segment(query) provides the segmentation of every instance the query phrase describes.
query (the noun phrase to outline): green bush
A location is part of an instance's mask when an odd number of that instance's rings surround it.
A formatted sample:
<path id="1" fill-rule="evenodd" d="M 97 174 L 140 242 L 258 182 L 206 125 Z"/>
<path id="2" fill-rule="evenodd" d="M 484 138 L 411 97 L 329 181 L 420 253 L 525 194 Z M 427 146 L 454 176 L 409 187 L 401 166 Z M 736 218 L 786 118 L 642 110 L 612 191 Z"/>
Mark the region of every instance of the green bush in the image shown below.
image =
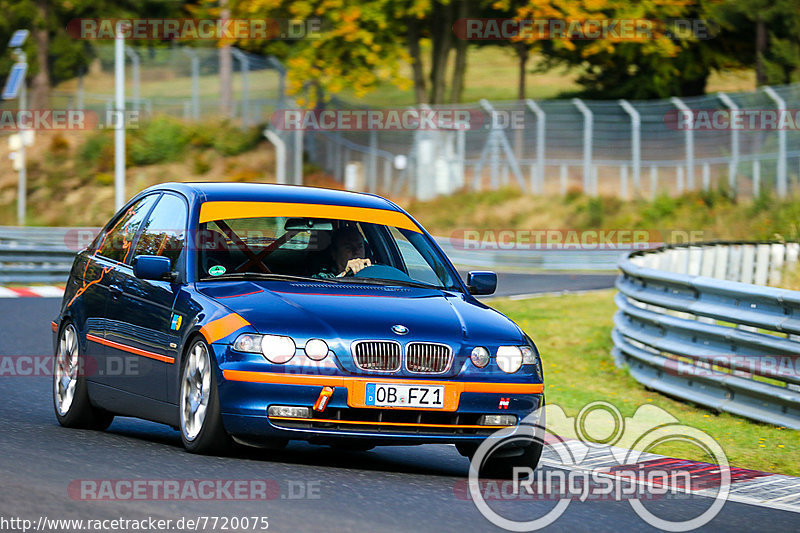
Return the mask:
<path id="1" fill-rule="evenodd" d="M 95 168 L 99 170 L 108 170 L 113 162 L 113 140 L 111 135 L 106 132 L 98 132 L 87 139 L 80 149 L 78 155 L 79 162 L 86 167 Z"/>
<path id="2" fill-rule="evenodd" d="M 219 128 L 213 140 L 213 145 L 216 151 L 225 156 L 235 156 L 253 149 L 262 140 L 261 127 L 250 128 L 245 130 L 230 126 L 226 124 L 225 127 Z"/>
<path id="3" fill-rule="evenodd" d="M 190 137 L 187 126 L 178 120 L 167 116 L 159 116 L 146 123 L 141 129 L 132 131 L 129 147 L 129 160 L 132 165 L 145 165 L 178 160 L 182 158 L 189 143 Z"/>

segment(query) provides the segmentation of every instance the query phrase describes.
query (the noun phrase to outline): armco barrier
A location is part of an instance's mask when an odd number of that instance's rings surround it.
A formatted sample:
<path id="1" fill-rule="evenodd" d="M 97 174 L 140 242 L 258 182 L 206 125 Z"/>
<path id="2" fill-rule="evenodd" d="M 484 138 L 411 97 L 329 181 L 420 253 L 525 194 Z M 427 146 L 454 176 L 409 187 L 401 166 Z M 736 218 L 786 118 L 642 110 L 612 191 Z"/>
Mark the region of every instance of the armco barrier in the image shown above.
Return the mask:
<path id="1" fill-rule="evenodd" d="M 62 283 L 66 281 L 76 251 L 86 243 L 87 233 L 97 232 L 100 228 L 26 227 L 0 226 L 0 283 Z M 569 250 L 470 250 L 448 238 L 436 237 L 436 241 L 456 265 L 502 269 L 536 270 L 609 271 L 615 270 L 617 260 L 621 252 L 617 250 L 587 250 L 583 251 Z"/>
<path id="2" fill-rule="evenodd" d="M 618 366 L 627 365 L 632 376 L 647 387 L 713 409 L 788 428 L 800 429 L 800 292 L 768 286 L 778 284 L 785 266 L 797 263 L 800 243 L 754 243 L 738 242 L 668 247 L 632 253 L 620 259 L 618 266 L 621 272 L 616 283 L 618 290 L 612 335 L 614 344 L 613 355 Z"/>

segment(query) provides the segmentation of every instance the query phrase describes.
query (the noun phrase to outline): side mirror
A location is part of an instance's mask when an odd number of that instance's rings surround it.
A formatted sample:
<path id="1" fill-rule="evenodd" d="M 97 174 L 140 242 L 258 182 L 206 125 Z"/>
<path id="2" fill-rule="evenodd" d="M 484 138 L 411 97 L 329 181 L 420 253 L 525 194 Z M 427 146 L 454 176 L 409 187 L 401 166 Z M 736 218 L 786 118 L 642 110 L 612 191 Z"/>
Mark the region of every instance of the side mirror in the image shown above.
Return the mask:
<path id="1" fill-rule="evenodd" d="M 475 295 L 489 295 L 495 292 L 497 285 L 497 276 L 495 272 L 487 271 L 469 271 L 467 277 L 467 284 L 469 293 Z"/>
<path id="2" fill-rule="evenodd" d="M 133 265 L 134 274 L 137 278 L 149 280 L 168 281 L 174 281 L 175 275 L 171 270 L 171 262 L 169 258 L 161 256 L 145 255 L 141 255 L 134 258 Z"/>

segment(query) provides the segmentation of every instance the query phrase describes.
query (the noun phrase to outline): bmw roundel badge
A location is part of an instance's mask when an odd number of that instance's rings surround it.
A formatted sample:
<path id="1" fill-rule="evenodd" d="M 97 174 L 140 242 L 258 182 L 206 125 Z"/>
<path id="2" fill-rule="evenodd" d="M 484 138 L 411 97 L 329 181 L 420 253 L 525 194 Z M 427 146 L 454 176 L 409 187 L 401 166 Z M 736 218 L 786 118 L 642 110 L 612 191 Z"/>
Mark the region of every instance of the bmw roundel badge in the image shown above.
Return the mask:
<path id="1" fill-rule="evenodd" d="M 409 329 L 405 326 L 399 324 L 397 325 L 392 326 L 392 330 L 395 334 L 400 335 L 404 335 L 408 333 Z"/>

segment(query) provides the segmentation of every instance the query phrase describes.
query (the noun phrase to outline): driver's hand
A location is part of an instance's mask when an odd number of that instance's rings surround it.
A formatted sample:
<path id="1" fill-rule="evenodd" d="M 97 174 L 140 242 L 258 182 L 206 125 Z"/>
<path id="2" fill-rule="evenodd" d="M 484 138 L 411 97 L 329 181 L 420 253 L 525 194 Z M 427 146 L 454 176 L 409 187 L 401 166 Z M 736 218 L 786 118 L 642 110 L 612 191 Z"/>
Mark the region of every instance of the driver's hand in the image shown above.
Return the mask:
<path id="1" fill-rule="evenodd" d="M 363 259 L 359 258 L 348 260 L 345 270 L 342 275 L 349 275 L 347 274 L 355 275 L 361 270 L 367 267 L 371 266 L 371 261 L 367 258 Z"/>

